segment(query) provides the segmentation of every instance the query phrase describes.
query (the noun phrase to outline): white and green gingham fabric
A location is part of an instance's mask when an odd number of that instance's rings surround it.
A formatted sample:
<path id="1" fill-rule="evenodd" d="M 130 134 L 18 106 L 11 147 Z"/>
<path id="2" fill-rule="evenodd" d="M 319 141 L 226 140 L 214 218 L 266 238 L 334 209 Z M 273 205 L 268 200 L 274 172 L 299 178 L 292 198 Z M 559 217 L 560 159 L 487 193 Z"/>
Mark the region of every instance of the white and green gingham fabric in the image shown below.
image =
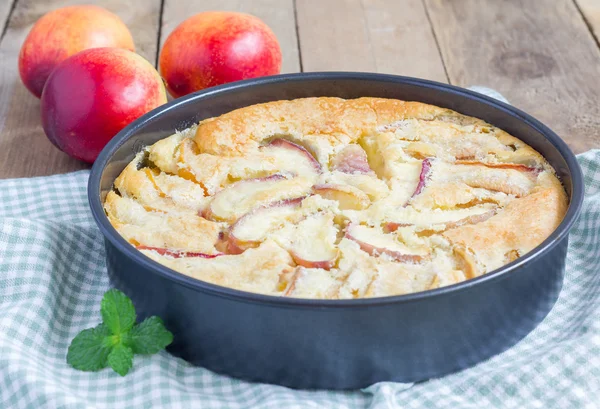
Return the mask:
<path id="1" fill-rule="evenodd" d="M 594 150 L 578 156 L 585 175 L 586 196 L 581 217 L 571 232 L 565 281 L 559 300 L 545 320 L 527 337 L 511 349 L 472 368 L 441 378 L 415 384 L 381 383 L 353 392 L 300 391 L 272 385 L 254 384 L 215 374 L 205 369 L 193 366 L 164 352 L 151 357 L 135 357 L 133 370 L 124 378 L 108 369 L 95 373 L 74 371 L 66 363 L 66 351 L 71 339 L 82 329 L 94 326 L 99 322 L 99 303 L 104 292 L 109 288 L 104 258 L 103 240 L 91 217 L 85 193 L 89 171 L 40 178 L 0 180 L 0 409 L 75 408 L 79 409 L 148 408 L 273 408 L 442 408 L 461 409 L 498 408 L 559 408 L 600 409 L 600 150 Z M 500 99 L 504 98 L 487 89 L 474 89 Z"/>

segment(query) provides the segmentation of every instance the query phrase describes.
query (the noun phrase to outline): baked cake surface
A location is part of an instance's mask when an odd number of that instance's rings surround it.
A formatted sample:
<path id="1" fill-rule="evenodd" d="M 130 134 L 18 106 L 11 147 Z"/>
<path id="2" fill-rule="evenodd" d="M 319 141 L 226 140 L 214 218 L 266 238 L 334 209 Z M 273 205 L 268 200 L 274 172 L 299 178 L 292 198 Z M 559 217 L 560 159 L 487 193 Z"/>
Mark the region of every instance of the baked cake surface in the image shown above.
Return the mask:
<path id="1" fill-rule="evenodd" d="M 518 139 L 485 122 L 442 108 L 417 102 L 372 98 L 345 100 L 337 98 L 308 98 L 255 105 L 202 121 L 197 126 L 164 139 L 145 149 L 123 170 L 105 201 L 105 212 L 118 232 L 148 257 L 179 272 L 204 281 L 251 292 L 301 298 L 360 298 L 405 294 L 449 285 L 490 272 L 531 251 L 555 230 L 567 210 L 567 196 L 552 168 L 540 154 Z"/>

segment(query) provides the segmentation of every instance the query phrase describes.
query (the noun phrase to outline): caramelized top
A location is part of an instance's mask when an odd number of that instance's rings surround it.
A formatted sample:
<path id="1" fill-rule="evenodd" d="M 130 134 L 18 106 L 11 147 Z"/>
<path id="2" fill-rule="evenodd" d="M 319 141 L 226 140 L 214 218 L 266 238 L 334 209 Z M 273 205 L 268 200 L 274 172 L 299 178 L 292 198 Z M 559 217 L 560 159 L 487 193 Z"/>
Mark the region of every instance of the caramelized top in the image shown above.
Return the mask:
<path id="1" fill-rule="evenodd" d="M 503 131 L 477 119 L 423 103 L 373 98 L 346 100 L 335 98 L 308 98 L 255 105 L 202 121 L 199 125 L 159 141 L 137 156 L 115 181 L 115 189 L 106 197 L 105 210 L 113 226 L 132 244 L 149 257 L 177 271 L 205 281 L 242 290 L 273 295 L 309 298 L 353 298 L 387 296 L 426 290 L 455 283 L 487 273 L 524 255 L 542 242 L 558 226 L 566 211 L 567 197 L 551 166 L 532 148 Z"/>

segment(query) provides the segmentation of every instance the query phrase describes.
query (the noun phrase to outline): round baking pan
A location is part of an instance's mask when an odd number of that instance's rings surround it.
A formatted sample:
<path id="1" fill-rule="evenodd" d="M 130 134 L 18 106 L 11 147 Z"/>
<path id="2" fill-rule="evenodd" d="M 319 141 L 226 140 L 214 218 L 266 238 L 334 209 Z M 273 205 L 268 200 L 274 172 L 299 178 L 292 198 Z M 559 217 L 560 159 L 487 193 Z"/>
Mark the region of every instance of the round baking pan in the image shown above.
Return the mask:
<path id="1" fill-rule="evenodd" d="M 175 337 L 170 352 L 192 363 L 220 373 L 248 380 L 278 384 L 296 388 L 319 388 L 342 389 L 360 388 L 381 381 L 413 382 L 439 376 L 471 366 L 511 347 L 531 331 L 547 314 L 555 303 L 562 285 L 569 230 L 577 218 L 583 199 L 583 178 L 575 157 L 566 144 L 548 128 L 527 114 L 509 105 L 471 91 L 435 82 L 398 76 L 362 73 L 303 73 L 260 78 L 212 88 L 173 101 L 154 110 L 132 123 L 112 139 L 95 162 L 90 175 L 88 191 L 92 214 L 105 238 L 108 273 L 112 284 L 132 298 L 141 318 L 150 315 L 160 315 Z M 555 232 L 531 252 L 504 267 L 474 279 L 450 286 L 409 295 L 353 300 L 298 299 L 261 295 L 222 287 L 188 277 L 150 260 L 125 241 L 110 224 L 101 206 L 116 177 L 142 148 L 208 117 L 217 116 L 237 108 L 268 101 L 316 96 L 351 98 L 366 96 L 418 101 L 452 109 L 466 115 L 480 118 L 516 136 L 540 152 L 555 169 L 568 194 L 570 202 L 566 216 Z"/>

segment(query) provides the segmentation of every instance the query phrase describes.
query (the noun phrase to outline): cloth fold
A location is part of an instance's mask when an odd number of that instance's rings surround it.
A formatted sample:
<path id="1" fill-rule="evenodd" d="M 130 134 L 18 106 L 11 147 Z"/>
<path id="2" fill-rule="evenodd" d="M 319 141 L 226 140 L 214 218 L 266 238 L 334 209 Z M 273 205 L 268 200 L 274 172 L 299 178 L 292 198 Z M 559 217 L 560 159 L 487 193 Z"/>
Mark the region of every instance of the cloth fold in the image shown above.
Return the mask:
<path id="1" fill-rule="evenodd" d="M 0 181 L 0 408 L 29 408 L 209 408 L 470 408 L 600 408 L 600 149 L 577 156 L 585 175 L 586 196 L 581 217 L 571 232 L 564 286 L 557 303 L 546 319 L 528 336 L 511 349 L 476 366 L 445 377 L 415 384 L 379 383 L 359 391 L 345 392 L 321 391 L 300 391 L 272 385 L 254 384 L 222 376 L 189 364 L 164 352 L 151 357 L 135 357 L 133 370 L 124 378 L 107 369 L 96 373 L 79 372 L 67 366 L 65 356 L 70 341 L 80 330 L 94 326 L 100 321 L 99 311 L 100 299 L 109 286 L 105 269 L 103 238 L 93 222 L 87 203 L 86 188 L 89 171 L 46 177 Z"/>

